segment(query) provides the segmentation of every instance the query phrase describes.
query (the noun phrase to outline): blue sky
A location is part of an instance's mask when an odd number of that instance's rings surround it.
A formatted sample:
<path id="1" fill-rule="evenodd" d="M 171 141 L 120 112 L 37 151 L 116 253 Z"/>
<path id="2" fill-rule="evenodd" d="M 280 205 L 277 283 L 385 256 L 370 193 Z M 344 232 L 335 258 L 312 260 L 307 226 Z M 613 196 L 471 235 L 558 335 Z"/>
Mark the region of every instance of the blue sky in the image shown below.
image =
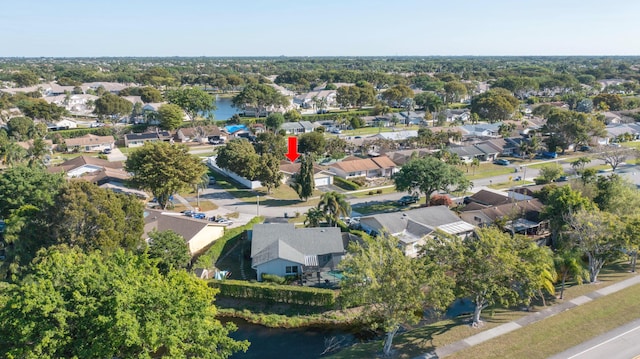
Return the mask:
<path id="1" fill-rule="evenodd" d="M 40 56 L 70 57 L 85 56 L 363 56 L 454 55 L 640 55 L 640 1 L 620 0 L 597 1 L 593 0 L 383 0 L 297 0 L 182 0 L 178 1 L 116 0 L 103 1 L 59 0 L 12 0 L 3 2 L 0 12 L 0 57 L 15 56 L 35 57 Z"/>

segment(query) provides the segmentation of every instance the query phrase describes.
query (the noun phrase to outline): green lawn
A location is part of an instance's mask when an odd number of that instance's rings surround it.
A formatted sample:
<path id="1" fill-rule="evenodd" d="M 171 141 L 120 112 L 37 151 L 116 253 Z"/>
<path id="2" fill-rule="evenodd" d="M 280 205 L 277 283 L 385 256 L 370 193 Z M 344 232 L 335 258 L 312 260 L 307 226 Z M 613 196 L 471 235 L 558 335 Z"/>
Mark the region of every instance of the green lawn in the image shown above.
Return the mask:
<path id="1" fill-rule="evenodd" d="M 375 188 L 370 189 L 372 190 L 366 190 L 361 192 L 349 193 L 349 196 L 357 197 L 359 198 L 368 197 L 375 198 L 376 195 L 387 194 L 393 193 L 397 192 L 395 188 L 394 187 L 391 187 L 387 188 L 382 188 L 382 193 L 376 193 L 377 189 Z M 369 191 L 373 191 L 374 193 L 373 195 L 369 195 Z"/>
<path id="2" fill-rule="evenodd" d="M 355 211 L 364 215 L 372 214 L 377 213 L 391 212 L 406 207 L 401 205 L 400 205 L 395 201 L 387 201 L 383 202 L 377 202 L 367 205 L 363 205 L 352 207 Z"/>
<path id="3" fill-rule="evenodd" d="M 627 290 L 602 298 L 578 308 L 576 308 L 458 353 L 450 358 L 516 358 L 545 357 L 561 351 L 601 333 L 596 333 L 606 320 L 606 326 L 610 329 L 640 317 L 640 303 L 637 299 L 640 294 L 640 285 Z M 488 308 L 483 311 L 484 326 L 478 329 L 472 328 L 469 324 L 469 316 L 462 316 L 452 320 L 444 320 L 410 330 L 397 336 L 394 340 L 395 358 L 411 358 L 429 351 L 458 341 L 531 313 L 522 311 L 497 308 L 492 310 Z M 610 285 L 634 275 L 629 273 L 626 262 L 618 262 L 603 269 L 596 284 L 575 285 L 573 282 L 565 291 L 563 300 L 555 299 L 547 300 L 547 304 L 561 303 Z M 330 357 L 336 359 L 381 358 L 382 339 L 352 346 L 337 353 Z M 588 307 L 602 301 L 603 304 L 593 310 Z M 545 308 L 538 303 L 532 310 L 537 311 Z M 564 343 L 565 334 L 569 338 L 570 344 Z M 619 305 L 620 298 L 625 298 Z"/>
<path id="4" fill-rule="evenodd" d="M 488 186 L 489 188 L 496 189 L 501 189 L 508 188 L 516 186 L 519 186 L 533 184 L 535 183 L 532 181 L 510 181 L 508 182 L 496 183 Z"/>
<path id="5" fill-rule="evenodd" d="M 466 173 L 466 177 L 470 180 L 480 179 L 484 178 L 491 177 L 508 174 L 510 173 L 514 173 L 514 168 L 506 166 L 502 166 L 491 163 L 481 163 L 479 168 L 472 168 L 470 167 L 468 173 L 465 168 L 461 169 Z"/>
<path id="6" fill-rule="evenodd" d="M 640 303 L 637 299 L 640 295 L 640 286 L 636 285 L 565 312 L 473 347 L 456 353 L 448 358 L 536 358 L 544 358 L 563 351 L 590 339 L 634 320 L 640 317 Z"/>
<path id="7" fill-rule="evenodd" d="M 253 190 L 246 189 L 236 182 L 229 178 L 217 173 L 209 171 L 209 176 L 216 178 L 216 184 L 226 190 L 226 191 L 244 202 L 256 204 L 258 200 L 257 196 L 260 196 L 260 205 L 277 207 L 288 206 L 316 206 L 319 200 L 315 198 L 305 201 L 301 201 L 295 191 L 289 186 L 284 184 L 277 188 L 272 190 L 272 193 L 268 194 L 265 188 L 260 188 Z M 315 190 L 312 197 L 318 197 L 322 195 L 322 192 Z M 267 199 L 265 196 L 273 197 Z"/>
<path id="8" fill-rule="evenodd" d="M 342 135 L 352 136 L 357 135 L 367 135 L 376 134 L 382 132 L 393 132 L 395 128 L 389 127 L 365 127 L 361 128 L 352 130 L 346 130 L 342 132 Z M 399 126 L 395 127 L 396 132 L 397 131 L 413 130 L 417 130 L 421 127 L 417 126 Z"/>
<path id="9" fill-rule="evenodd" d="M 626 147 L 633 148 L 639 150 L 640 150 L 640 141 L 634 141 L 632 142 L 624 142 L 620 144 L 624 147 Z"/>

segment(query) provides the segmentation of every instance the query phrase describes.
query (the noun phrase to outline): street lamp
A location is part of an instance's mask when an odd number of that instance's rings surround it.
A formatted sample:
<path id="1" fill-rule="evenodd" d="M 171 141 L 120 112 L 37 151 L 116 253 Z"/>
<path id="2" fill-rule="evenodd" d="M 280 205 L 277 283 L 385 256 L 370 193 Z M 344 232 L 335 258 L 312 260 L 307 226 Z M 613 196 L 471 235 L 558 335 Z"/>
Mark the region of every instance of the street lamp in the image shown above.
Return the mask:
<path id="1" fill-rule="evenodd" d="M 257 216 L 261 215 L 259 213 L 259 202 L 260 204 L 259 199 L 259 195 L 257 195 Z"/>

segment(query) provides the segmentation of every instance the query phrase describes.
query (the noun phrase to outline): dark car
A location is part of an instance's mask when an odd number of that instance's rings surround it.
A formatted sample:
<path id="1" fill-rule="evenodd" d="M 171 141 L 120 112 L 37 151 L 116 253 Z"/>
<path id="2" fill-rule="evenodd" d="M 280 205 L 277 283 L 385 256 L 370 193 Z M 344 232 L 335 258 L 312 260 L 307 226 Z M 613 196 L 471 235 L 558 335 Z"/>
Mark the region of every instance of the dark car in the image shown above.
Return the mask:
<path id="1" fill-rule="evenodd" d="M 568 176 L 562 176 L 558 177 L 555 181 L 558 182 L 565 182 L 569 180 Z"/>
<path id="2" fill-rule="evenodd" d="M 542 152 L 542 156 L 545 158 L 547 158 L 554 159 L 558 157 L 557 153 L 555 152 Z"/>
<path id="3" fill-rule="evenodd" d="M 111 154 L 112 150 L 111 148 L 106 148 L 104 149 L 103 149 L 101 153 L 104 154 Z"/>
<path id="4" fill-rule="evenodd" d="M 420 197 L 416 196 L 406 195 L 408 196 L 403 196 L 403 197 L 399 199 L 398 203 L 401 205 L 407 205 L 415 203 L 417 203 Z"/>
<path id="5" fill-rule="evenodd" d="M 192 217 L 198 219 L 204 219 L 206 218 L 206 214 L 205 213 L 197 212 L 192 214 Z"/>
<path id="6" fill-rule="evenodd" d="M 509 161 L 505 159 L 497 159 L 494 161 L 494 165 L 495 164 L 503 166 L 506 166 L 510 164 L 510 161 Z"/>

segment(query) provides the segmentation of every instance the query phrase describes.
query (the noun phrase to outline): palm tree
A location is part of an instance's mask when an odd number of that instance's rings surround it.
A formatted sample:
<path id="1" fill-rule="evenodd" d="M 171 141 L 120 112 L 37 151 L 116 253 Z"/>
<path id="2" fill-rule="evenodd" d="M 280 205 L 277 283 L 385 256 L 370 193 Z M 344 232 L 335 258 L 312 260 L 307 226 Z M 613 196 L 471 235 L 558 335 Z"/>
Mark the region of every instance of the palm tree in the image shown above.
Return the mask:
<path id="1" fill-rule="evenodd" d="M 27 151 L 16 143 L 14 142 L 9 142 L 0 148 L 0 157 L 5 165 L 10 167 L 15 164 L 17 164 L 25 160 L 27 155 Z"/>
<path id="2" fill-rule="evenodd" d="M 558 277 L 561 281 L 560 295 L 560 299 L 563 299 L 563 294 L 565 287 L 566 280 L 573 277 L 578 284 L 582 284 L 584 279 L 588 274 L 578 252 L 566 250 L 556 254 L 554 258 L 554 263 Z"/>
<path id="3" fill-rule="evenodd" d="M 337 225 L 337 220 L 340 215 L 347 216 L 351 213 L 351 208 L 350 204 L 346 201 L 346 197 L 342 194 L 333 191 L 325 193 L 321 196 L 320 201 L 317 206 L 318 209 L 322 211 L 329 222 L 330 225 L 335 226 Z"/>
<path id="4" fill-rule="evenodd" d="M 316 208 L 310 208 L 306 213 L 306 217 L 304 223 L 305 227 L 319 227 L 321 221 L 324 219 L 325 215 L 320 209 Z"/>
<path id="5" fill-rule="evenodd" d="M 196 192 L 197 198 L 197 207 L 200 208 L 200 199 L 199 195 L 201 187 L 203 190 L 208 185 L 210 180 L 210 179 L 207 173 L 203 174 L 199 180 L 199 181 L 194 184 L 194 188 Z"/>
<path id="6" fill-rule="evenodd" d="M 472 160 L 471 164 L 473 171 L 473 175 L 475 175 L 475 168 L 480 166 L 480 160 L 476 157 L 475 156 Z"/>

